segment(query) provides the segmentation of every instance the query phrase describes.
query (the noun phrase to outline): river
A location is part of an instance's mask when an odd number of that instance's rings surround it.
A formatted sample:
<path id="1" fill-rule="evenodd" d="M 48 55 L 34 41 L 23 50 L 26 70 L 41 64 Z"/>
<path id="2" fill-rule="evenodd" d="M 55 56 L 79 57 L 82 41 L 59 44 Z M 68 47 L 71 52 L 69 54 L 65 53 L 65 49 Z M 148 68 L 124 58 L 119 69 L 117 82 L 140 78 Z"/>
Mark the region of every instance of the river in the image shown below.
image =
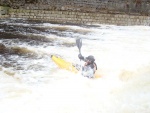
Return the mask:
<path id="1" fill-rule="evenodd" d="M 59 23 L 39 21 L 32 21 L 21 19 L 4 19 L 0 20 L 0 95 L 0 113 L 75 113 L 150 113 L 150 26 L 126 26 L 104 25 L 78 25 L 67 23 Z M 66 70 L 59 69 L 55 63 L 51 59 L 50 55 L 57 55 L 65 59 L 70 62 L 80 64 L 78 57 L 79 52 L 74 40 L 77 38 L 82 38 L 82 45 L 81 52 L 83 56 L 93 55 L 95 56 L 98 69 L 97 71 L 101 77 L 96 79 L 89 79 L 78 74 L 75 74 Z"/>

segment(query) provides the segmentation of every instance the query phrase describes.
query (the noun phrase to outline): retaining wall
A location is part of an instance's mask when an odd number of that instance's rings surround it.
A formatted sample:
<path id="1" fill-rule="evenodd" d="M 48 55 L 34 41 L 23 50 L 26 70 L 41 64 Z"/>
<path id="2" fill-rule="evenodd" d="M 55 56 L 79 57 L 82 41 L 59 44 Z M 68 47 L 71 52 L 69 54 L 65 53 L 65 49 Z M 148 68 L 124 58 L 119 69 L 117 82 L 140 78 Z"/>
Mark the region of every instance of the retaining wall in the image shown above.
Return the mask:
<path id="1" fill-rule="evenodd" d="M 6 18 L 11 17 L 7 14 L 9 14 L 9 7 L 6 7 L 0 6 L 0 18 Z"/>
<path id="2" fill-rule="evenodd" d="M 10 17 L 13 18 L 24 18 L 34 20 L 52 21 L 57 22 L 64 22 L 80 24 L 106 24 L 123 25 L 150 25 L 150 17 L 148 16 L 129 15 L 125 14 L 106 14 L 90 12 L 85 12 L 67 11 L 53 11 L 37 10 L 33 10 L 15 9 L 10 9 L 9 12 Z"/>
<path id="3" fill-rule="evenodd" d="M 121 14 L 109 14 L 98 12 L 87 12 L 69 11 L 58 11 L 48 10 L 50 11 L 42 10 L 35 10 L 19 9 L 15 9 L 7 7 L 4 7 L 0 6 L 0 18 L 21 18 L 33 20 L 38 20 L 58 22 L 68 23 L 81 24 L 105 24 L 122 25 L 145 25 L 150 26 L 150 16 L 133 15 Z"/>

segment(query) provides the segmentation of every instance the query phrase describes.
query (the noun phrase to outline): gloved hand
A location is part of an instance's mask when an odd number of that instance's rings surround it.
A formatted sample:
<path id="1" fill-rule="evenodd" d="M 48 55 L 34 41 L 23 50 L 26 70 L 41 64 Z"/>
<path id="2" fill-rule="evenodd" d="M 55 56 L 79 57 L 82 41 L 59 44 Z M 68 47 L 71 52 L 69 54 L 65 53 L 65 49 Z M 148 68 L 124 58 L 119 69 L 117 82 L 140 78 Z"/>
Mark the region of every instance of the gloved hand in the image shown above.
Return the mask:
<path id="1" fill-rule="evenodd" d="M 79 53 L 78 57 L 80 60 L 84 60 L 84 57 L 80 54 Z"/>

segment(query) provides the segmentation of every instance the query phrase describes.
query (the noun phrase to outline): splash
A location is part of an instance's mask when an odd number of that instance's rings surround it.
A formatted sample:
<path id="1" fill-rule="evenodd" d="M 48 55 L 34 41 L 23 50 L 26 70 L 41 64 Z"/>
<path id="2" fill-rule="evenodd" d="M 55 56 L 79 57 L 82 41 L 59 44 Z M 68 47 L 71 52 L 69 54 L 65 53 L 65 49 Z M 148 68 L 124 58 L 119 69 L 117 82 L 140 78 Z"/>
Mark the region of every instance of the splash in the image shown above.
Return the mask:
<path id="1" fill-rule="evenodd" d="M 45 113 L 65 113 L 69 112 L 74 113 L 131 113 L 150 113 L 150 76 L 150 59 L 150 41 L 149 37 L 150 33 L 150 27 L 146 26 L 124 26 L 102 25 L 73 25 L 58 23 L 47 23 L 37 21 L 19 20 L 12 19 L 8 20 L 3 20 L 0 24 L 0 78 L 0 99 L 1 113 Z M 86 56 L 91 55 L 95 56 L 98 68 L 98 72 L 102 77 L 98 79 L 89 79 L 78 74 L 74 74 L 65 70 L 59 69 L 52 61 L 50 57 L 53 54 L 58 55 L 70 62 L 80 64 L 80 60 L 77 58 L 78 54 L 78 50 L 75 43 L 75 37 L 79 37 L 83 38 L 82 55 Z"/>

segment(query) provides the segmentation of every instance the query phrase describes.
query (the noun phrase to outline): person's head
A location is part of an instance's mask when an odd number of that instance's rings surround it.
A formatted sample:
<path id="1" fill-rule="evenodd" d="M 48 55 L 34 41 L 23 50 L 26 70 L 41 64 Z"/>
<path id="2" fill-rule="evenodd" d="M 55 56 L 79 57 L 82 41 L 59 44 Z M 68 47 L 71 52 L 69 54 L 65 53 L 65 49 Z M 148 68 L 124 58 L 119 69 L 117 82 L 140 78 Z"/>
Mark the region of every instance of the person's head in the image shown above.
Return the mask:
<path id="1" fill-rule="evenodd" d="M 94 62 L 95 60 L 94 56 L 90 55 L 87 57 L 86 58 L 86 62 L 89 64 Z"/>

